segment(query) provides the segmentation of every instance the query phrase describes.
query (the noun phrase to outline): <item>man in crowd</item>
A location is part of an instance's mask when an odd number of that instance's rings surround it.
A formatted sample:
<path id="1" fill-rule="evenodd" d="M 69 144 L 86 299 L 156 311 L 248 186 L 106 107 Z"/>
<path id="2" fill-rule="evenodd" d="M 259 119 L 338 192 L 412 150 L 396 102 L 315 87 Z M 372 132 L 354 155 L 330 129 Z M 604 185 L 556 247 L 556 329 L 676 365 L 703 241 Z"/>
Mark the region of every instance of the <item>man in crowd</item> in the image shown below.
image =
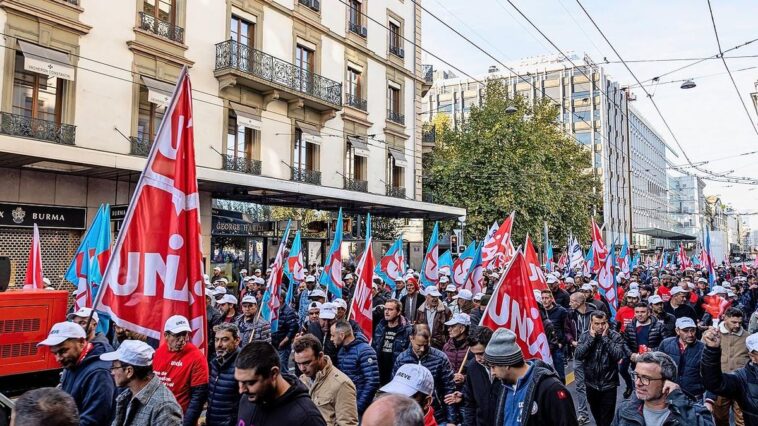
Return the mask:
<path id="1" fill-rule="evenodd" d="M 76 403 L 70 395 L 60 389 L 48 387 L 44 387 L 25 392 L 15 402 L 10 421 L 10 426 L 79 426 L 80 422 Z"/>
<path id="2" fill-rule="evenodd" d="M 308 394 L 306 387 L 295 377 L 283 375 L 278 351 L 270 343 L 255 341 L 243 348 L 236 360 L 234 376 L 238 383 L 240 398 L 237 419 L 237 426 L 274 426 L 283 425 L 306 426 L 326 426 L 324 418 Z"/>
<path id="3" fill-rule="evenodd" d="M 424 366 L 417 364 L 406 364 L 400 367 L 390 382 L 381 388 L 380 392 L 385 393 L 402 395 L 413 399 L 423 411 L 424 415 L 424 425 L 437 424 L 434 415 L 434 410 L 432 406 L 432 396 L 434 392 L 434 379 L 431 372 Z"/>
<path id="4" fill-rule="evenodd" d="M 401 315 L 402 309 L 402 304 L 396 299 L 390 299 L 385 302 L 384 309 L 384 318 L 377 324 L 371 344 L 377 355 L 380 381 L 380 385 L 384 385 L 390 381 L 392 377 L 392 370 L 396 359 L 398 355 L 408 348 L 410 342 L 411 326 L 404 316 Z"/>
<path id="5" fill-rule="evenodd" d="M 398 275 L 397 279 L 394 280 L 395 289 L 390 292 L 389 298 L 400 300 L 407 292 L 405 288 L 405 278 L 400 275 Z"/>
<path id="6" fill-rule="evenodd" d="M 730 373 L 723 372 L 721 368 L 722 350 L 722 336 L 718 329 L 710 328 L 704 333 L 703 338 L 706 346 L 703 351 L 701 372 L 706 389 L 710 392 L 733 401 L 738 404 L 742 412 L 744 424 L 748 426 L 754 426 L 758 425 L 758 379 L 758 332 L 747 337 L 745 343 L 750 359 L 747 365 Z"/>
<path id="7" fill-rule="evenodd" d="M 436 286 L 430 286 L 425 289 L 425 302 L 417 309 L 416 316 L 416 323 L 427 324 L 431 332 L 431 342 L 432 346 L 438 349 L 442 349 L 446 340 L 445 329 L 444 323 L 452 318 L 452 313 L 440 300 L 441 295 Z"/>
<path id="8" fill-rule="evenodd" d="M 236 297 L 230 294 L 225 294 L 218 302 L 218 309 L 221 314 L 220 323 L 236 323 L 238 318 L 237 305 L 238 301 Z"/>
<path id="9" fill-rule="evenodd" d="M 704 389 L 703 381 L 700 375 L 700 366 L 704 344 L 696 339 L 696 326 L 694 320 L 685 316 L 676 320 L 676 330 L 677 336 L 664 339 L 659 346 L 659 351 L 664 352 L 672 358 L 677 366 L 677 374 L 676 383 L 686 392 L 701 401 L 703 397 Z M 675 300 L 673 295 L 671 300 Z"/>
<path id="10" fill-rule="evenodd" d="M 74 398 L 79 412 L 80 424 L 84 426 L 97 426 L 111 423 L 113 414 L 113 403 L 115 392 L 115 386 L 109 370 L 110 364 L 98 358 L 105 352 L 103 345 L 95 345 L 87 341 L 84 330 L 80 325 L 70 322 L 63 322 L 54 324 L 47 338 L 36 346 L 48 346 L 52 354 L 63 369 L 59 387 Z"/>
<path id="11" fill-rule="evenodd" d="M 393 371 L 393 377 L 399 368 L 406 364 L 419 364 L 427 368 L 432 374 L 434 378 L 435 388 L 434 398 L 432 402 L 437 422 L 456 425 L 459 420 L 458 406 L 450 404 L 443 404 L 444 398 L 455 393 L 455 386 L 453 378 L 453 371 L 449 361 L 442 351 L 430 346 L 431 334 L 428 324 L 418 323 L 412 327 L 410 342 L 411 346 L 397 357 Z"/>
<path id="12" fill-rule="evenodd" d="M 333 365 L 331 359 L 323 353 L 322 345 L 316 337 L 310 334 L 306 334 L 295 339 L 293 346 L 295 364 L 302 373 L 300 380 L 308 389 L 310 396 L 325 420 L 328 426 L 344 426 L 358 425 L 358 416 L 356 400 L 356 388 L 352 381 L 342 372 Z"/>
<path id="13" fill-rule="evenodd" d="M 199 418 L 207 398 L 209 374 L 208 365 L 206 359 L 197 347 L 189 341 L 192 331 L 190 324 L 186 317 L 175 315 L 167 319 L 164 328 L 164 340 L 155 352 L 153 363 L 153 368 L 157 377 L 163 382 L 174 395 L 183 412 L 183 426 L 194 426 Z"/>
<path id="14" fill-rule="evenodd" d="M 616 406 L 616 390 L 619 385 L 618 372 L 618 363 L 627 355 L 622 336 L 610 328 L 607 315 L 601 311 L 594 311 L 591 315 L 591 324 L 588 332 L 583 334 L 576 349 L 575 357 L 582 362 L 588 403 L 597 426 L 607 426 L 611 424 Z"/>
<path id="15" fill-rule="evenodd" d="M 436 426 L 436 423 L 425 423 L 425 417 L 422 409 L 414 399 L 398 394 L 387 394 L 374 401 L 364 415 L 362 425 L 367 426 Z"/>
<path id="16" fill-rule="evenodd" d="M 615 414 L 613 426 L 627 426 L 638 425 L 647 426 L 670 425 L 697 425 L 708 426 L 713 425 L 713 420 L 705 407 L 689 399 L 673 382 L 677 376 L 677 367 L 672 358 L 662 352 L 653 351 L 640 354 L 633 373 L 636 398 L 622 402 Z"/>
<path id="17" fill-rule="evenodd" d="M 552 295 L 556 304 L 565 308 L 568 309 L 570 300 L 570 296 L 568 292 L 560 287 L 560 283 L 557 277 L 551 274 L 546 276 L 546 280 L 549 287 Z"/>
<path id="18" fill-rule="evenodd" d="M 471 323 L 473 328 L 478 328 L 482 318 L 484 312 L 492 296 L 488 294 L 478 293 L 474 298 L 475 306 L 470 315 Z M 477 296 L 479 296 L 479 300 L 477 302 Z"/>
<path id="19" fill-rule="evenodd" d="M 355 385 L 357 393 L 356 399 L 358 415 L 362 415 L 371 402 L 376 391 L 379 387 L 379 373 L 376 352 L 365 341 L 356 339 L 351 326 L 348 322 L 342 320 L 334 323 L 331 327 L 331 339 L 335 346 L 339 348 L 338 368 L 350 378 Z"/>
<path id="20" fill-rule="evenodd" d="M 104 333 L 96 331 L 99 320 L 99 316 L 97 312 L 93 312 L 92 308 L 84 307 L 76 311 L 67 315 L 68 320 L 82 326 L 86 333 L 88 341 L 89 341 L 95 345 L 101 345 L 106 352 L 112 351 L 113 347 Z M 89 329 L 85 328 L 89 325 Z M 91 321 L 89 320 L 91 314 Z"/>
<path id="21" fill-rule="evenodd" d="M 153 372 L 153 362 L 154 350 L 147 343 L 136 340 L 126 340 L 120 345 L 118 350 L 100 355 L 100 360 L 112 363 L 111 373 L 117 387 L 125 390 L 116 398 L 115 416 L 112 426 L 180 425 L 182 420 L 182 410 L 172 393 Z"/>
<path id="22" fill-rule="evenodd" d="M 552 323 L 555 331 L 558 345 L 557 349 L 553 354 L 553 365 L 560 379 L 565 382 L 564 350 L 568 342 L 574 340 L 573 329 L 569 317 L 568 311 L 562 306 L 556 304 L 552 291 L 548 290 L 542 290 L 541 295 L 542 305 L 549 319 Z M 570 303 L 570 295 L 567 299 Z"/>
<path id="23" fill-rule="evenodd" d="M 489 367 L 484 364 L 484 353 L 493 333 L 491 329 L 484 327 L 480 327 L 472 332 L 469 338 L 470 352 L 470 359 L 467 364 L 466 371 L 467 371 L 462 393 L 463 402 L 462 415 L 463 419 L 462 426 L 484 426 L 493 424 L 498 405 L 499 395 L 502 389 L 502 380 L 492 380 L 492 374 Z"/>
<path id="24" fill-rule="evenodd" d="M 651 315 L 650 307 L 644 303 L 640 302 L 634 306 L 634 317 L 630 323 L 623 329 L 623 334 L 627 348 L 631 355 L 629 358 L 625 358 L 620 365 L 621 375 L 625 382 L 626 386 L 624 394 L 624 398 L 629 398 L 633 390 L 633 383 L 628 371 L 630 364 L 635 363 L 638 355 L 657 349 L 663 339 L 663 324 Z"/>
<path id="25" fill-rule="evenodd" d="M 668 313 L 673 315 L 678 319 L 685 317 L 692 319 L 694 321 L 697 317 L 694 308 L 688 304 L 689 292 L 680 286 L 674 286 L 670 291 L 671 298 L 668 302 L 664 304 L 664 310 Z"/>
<path id="26" fill-rule="evenodd" d="M 746 343 L 748 334 L 742 326 L 744 315 L 738 308 L 730 307 L 724 312 L 724 319 L 717 328 L 720 335 L 721 361 L 720 369 L 724 373 L 731 373 L 746 366 L 750 359 Z M 736 426 L 744 426 L 743 413 L 739 406 L 734 400 L 720 396 L 706 394 L 706 404 L 712 413 L 717 426 L 729 426 L 730 413 L 733 409 Z M 704 343 L 708 342 L 703 339 Z"/>
<path id="27" fill-rule="evenodd" d="M 578 425 L 577 420 L 574 416 L 574 406 L 571 396 L 553 369 L 545 363 L 539 360 L 525 361 L 515 333 L 509 329 L 502 328 L 495 331 L 486 347 L 484 354 L 484 361 L 491 366 L 493 377 L 503 382 L 501 400 L 497 407 L 495 425 L 522 425 L 527 426 L 548 425 L 561 426 Z"/>
<path id="28" fill-rule="evenodd" d="M 667 313 L 664 308 L 664 302 L 660 295 L 651 295 L 648 300 L 650 306 L 654 317 L 660 322 L 662 323 L 663 329 L 663 337 L 665 338 L 677 335 L 675 329 L 676 317 L 672 314 Z"/>
<path id="29" fill-rule="evenodd" d="M 586 295 L 582 292 L 576 292 L 570 296 L 570 305 L 571 309 L 569 315 L 574 324 L 575 335 L 570 343 L 574 349 L 577 347 L 582 336 L 588 333 L 591 323 L 591 315 L 593 311 L 586 302 Z M 574 361 L 575 385 L 577 402 L 578 422 L 581 425 L 589 422 L 589 411 L 586 393 L 585 378 L 585 371 L 583 367 L 583 362 L 575 356 Z"/>
<path id="30" fill-rule="evenodd" d="M 235 426 L 239 400 L 238 386 L 234 378 L 234 364 L 240 351 L 240 333 L 238 328 L 235 324 L 223 323 L 214 327 L 215 335 L 215 356 L 210 365 L 210 378 L 208 390 L 208 406 L 206 416 L 207 426 Z"/>
<path id="31" fill-rule="evenodd" d="M 468 341 L 470 323 L 470 319 L 468 315 L 464 313 L 460 313 L 453 315 L 450 321 L 445 322 L 450 337 L 443 347 L 443 351 L 450 362 L 453 369 L 456 373 L 454 377 L 455 385 L 462 385 L 464 378 L 463 374 L 457 373 L 460 371 L 465 359 L 468 355 L 469 346 Z"/>
<path id="32" fill-rule="evenodd" d="M 402 305 L 404 309 L 403 314 L 404 317 L 413 324 L 416 322 L 416 313 L 419 307 L 424 303 L 425 299 L 423 295 L 419 293 L 418 281 L 412 277 L 407 279 L 406 289 L 407 291 L 406 295 L 400 299 Z"/>
<path id="33" fill-rule="evenodd" d="M 270 323 L 258 314 L 258 300 L 252 295 L 246 295 L 242 300 L 242 313 L 237 320 L 236 324 L 241 336 L 241 347 L 256 340 L 271 342 L 271 330 Z"/>
<path id="34" fill-rule="evenodd" d="M 271 343 L 276 347 L 279 352 L 282 368 L 287 371 L 291 350 L 291 346 L 295 336 L 299 330 L 297 314 L 289 305 L 285 303 L 286 293 L 286 289 L 282 289 L 279 296 L 280 300 L 278 327 L 277 331 L 272 333 L 271 339 Z"/>

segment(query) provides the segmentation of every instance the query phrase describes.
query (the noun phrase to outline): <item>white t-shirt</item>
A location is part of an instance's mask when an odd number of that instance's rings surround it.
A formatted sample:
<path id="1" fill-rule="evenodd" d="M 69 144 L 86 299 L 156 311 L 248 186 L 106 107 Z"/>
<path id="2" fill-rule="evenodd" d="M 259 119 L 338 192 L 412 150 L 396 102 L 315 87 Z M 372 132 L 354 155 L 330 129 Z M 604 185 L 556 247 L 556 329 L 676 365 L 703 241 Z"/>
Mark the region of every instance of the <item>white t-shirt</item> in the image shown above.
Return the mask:
<path id="1" fill-rule="evenodd" d="M 662 426 L 670 413 L 669 409 L 667 407 L 660 410 L 649 409 L 649 408 L 643 406 L 643 414 L 646 426 Z"/>

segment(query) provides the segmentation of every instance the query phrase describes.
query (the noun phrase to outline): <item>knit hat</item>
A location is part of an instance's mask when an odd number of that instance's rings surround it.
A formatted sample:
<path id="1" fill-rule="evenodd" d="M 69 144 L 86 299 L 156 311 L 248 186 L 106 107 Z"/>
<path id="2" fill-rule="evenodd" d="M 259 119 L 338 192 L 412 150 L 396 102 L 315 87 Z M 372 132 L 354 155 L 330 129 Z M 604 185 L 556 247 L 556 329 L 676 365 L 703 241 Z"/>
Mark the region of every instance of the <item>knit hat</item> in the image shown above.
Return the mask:
<path id="1" fill-rule="evenodd" d="M 492 365 L 503 366 L 510 366 L 518 364 L 524 361 L 522 352 L 516 341 L 517 337 L 513 331 L 504 328 L 500 328 L 493 333 L 492 337 L 485 350 L 484 357 L 485 362 Z"/>

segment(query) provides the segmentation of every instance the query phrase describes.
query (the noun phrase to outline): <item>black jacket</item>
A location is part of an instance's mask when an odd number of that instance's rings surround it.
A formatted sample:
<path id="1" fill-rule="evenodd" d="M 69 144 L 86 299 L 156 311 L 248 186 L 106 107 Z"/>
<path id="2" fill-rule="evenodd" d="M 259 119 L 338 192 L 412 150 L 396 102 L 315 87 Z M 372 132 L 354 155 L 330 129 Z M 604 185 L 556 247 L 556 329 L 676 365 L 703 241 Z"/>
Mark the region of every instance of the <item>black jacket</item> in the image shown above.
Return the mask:
<path id="1" fill-rule="evenodd" d="M 524 426 L 573 426 L 578 425 L 572 398 L 569 392 L 558 377 L 554 369 L 543 361 L 533 360 L 533 373 L 519 416 L 522 420 L 520 424 Z M 505 391 L 501 388 L 496 408 L 497 412 L 494 425 L 500 425 L 504 424 Z"/>
<path id="2" fill-rule="evenodd" d="M 676 335 L 675 328 L 676 317 L 672 314 L 670 314 L 664 311 L 659 315 L 654 314 L 653 317 L 657 318 L 662 323 L 663 327 L 663 338 L 672 337 Z"/>
<path id="3" fill-rule="evenodd" d="M 648 332 L 648 342 L 647 347 L 652 351 L 657 349 L 664 337 L 663 334 L 664 331 L 662 322 L 658 320 L 653 316 L 651 316 L 651 323 Z M 636 318 L 629 323 L 624 331 L 624 337 L 628 350 L 632 353 L 637 353 L 639 348 L 638 348 L 636 328 L 638 322 Z"/>
<path id="4" fill-rule="evenodd" d="M 686 396 L 682 391 L 677 389 L 672 392 L 667 398 L 668 407 L 670 412 L 663 424 L 665 426 L 685 425 L 690 426 L 710 426 L 715 424 L 710 412 L 701 404 L 696 403 Z M 643 402 L 634 396 L 629 400 L 623 401 L 616 410 L 612 426 L 644 426 L 645 422 L 643 412 Z"/>
<path id="5" fill-rule="evenodd" d="M 570 294 L 565 290 L 558 287 L 552 292 L 557 305 L 561 306 L 566 309 L 569 309 Z"/>
<path id="6" fill-rule="evenodd" d="M 409 308 L 407 304 L 408 298 L 407 294 L 400 299 L 401 303 L 403 307 L 402 315 L 406 317 L 411 323 L 415 323 L 416 313 L 418 309 L 425 301 L 425 297 L 418 292 L 415 296 L 416 298 L 416 303 L 411 312 L 409 312 Z"/>
<path id="7" fill-rule="evenodd" d="M 207 426 L 236 426 L 235 416 L 238 411 L 239 396 L 238 383 L 234 378 L 235 362 L 241 350 L 239 347 L 235 352 L 222 361 L 215 357 L 210 363 L 210 369 L 206 418 Z"/>
<path id="8" fill-rule="evenodd" d="M 573 337 L 572 335 L 569 318 L 568 310 L 562 306 L 556 305 L 550 310 L 544 309 L 553 325 L 558 341 L 561 345 L 566 346 L 568 342 L 567 338 Z"/>
<path id="9" fill-rule="evenodd" d="M 711 348 L 706 346 L 703 350 L 701 368 L 701 373 L 706 390 L 737 402 L 742 410 L 745 426 L 758 426 L 758 365 L 750 361 L 746 366 L 731 373 L 722 373 L 721 368 L 721 348 Z"/>
<path id="10" fill-rule="evenodd" d="M 488 426 L 493 424 L 498 406 L 497 406 L 502 385 L 502 381 L 492 378 L 486 368 L 480 364 L 475 359 L 471 359 L 467 364 L 467 372 L 462 391 L 463 397 L 462 415 L 463 415 L 462 426 Z"/>
<path id="11" fill-rule="evenodd" d="M 297 379 L 291 376 L 284 377 L 291 386 L 282 396 L 275 400 L 267 403 L 256 403 L 250 402 L 245 394 L 240 397 L 237 426 L 277 426 L 281 425 L 296 426 L 326 426 L 325 420 L 316 406 L 311 399 L 305 386 Z"/>
<path id="12" fill-rule="evenodd" d="M 607 336 L 599 336 L 591 337 L 589 332 L 582 335 L 576 348 L 575 355 L 576 359 L 583 362 L 585 381 L 586 386 L 598 391 L 606 391 L 619 386 L 618 369 L 618 362 L 629 355 L 628 350 L 624 344 L 623 337 L 617 331 L 609 329 Z"/>

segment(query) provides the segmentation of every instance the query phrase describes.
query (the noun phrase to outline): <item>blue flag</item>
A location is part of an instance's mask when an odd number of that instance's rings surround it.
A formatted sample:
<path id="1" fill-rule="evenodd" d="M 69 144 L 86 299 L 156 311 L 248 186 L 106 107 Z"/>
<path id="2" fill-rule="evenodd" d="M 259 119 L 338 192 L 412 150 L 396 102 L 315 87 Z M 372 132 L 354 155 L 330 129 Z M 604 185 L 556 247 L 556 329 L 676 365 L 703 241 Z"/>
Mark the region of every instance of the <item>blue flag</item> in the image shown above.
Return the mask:
<path id="1" fill-rule="evenodd" d="M 289 254 L 285 263 L 284 264 L 284 274 L 288 277 L 289 283 L 288 289 L 285 301 L 286 304 L 290 304 L 294 297 L 295 285 L 304 280 L 304 270 L 302 250 L 301 245 L 301 232 L 298 230 L 293 241 Z"/>
<path id="2" fill-rule="evenodd" d="M 390 247 L 375 267 L 374 273 L 383 279 L 383 281 L 395 291 L 395 281 L 405 276 L 405 260 L 403 252 L 403 240 L 399 237 Z"/>
<path id="3" fill-rule="evenodd" d="M 708 227 L 706 227 L 706 245 L 707 263 L 708 273 L 709 287 L 711 288 L 714 286 L 716 277 L 715 276 L 715 269 L 713 263 L 713 259 L 711 251 L 710 242 L 710 233 Z"/>
<path id="4" fill-rule="evenodd" d="M 423 288 L 438 284 L 439 280 L 439 269 L 438 246 L 439 248 L 438 235 L 439 231 L 437 222 L 436 221 L 429 241 L 426 253 L 423 260 L 420 273 L 420 282 Z"/>
<path id="5" fill-rule="evenodd" d="M 284 252 L 289 235 L 291 221 L 288 221 L 287 225 L 283 234 L 272 269 L 271 275 L 268 280 L 266 290 L 262 299 L 261 308 L 261 317 L 268 321 L 271 326 L 271 332 L 274 333 L 278 330 L 279 316 L 279 307 L 280 309 L 279 296 L 280 288 L 283 274 Z"/>
<path id="6" fill-rule="evenodd" d="M 452 275 L 453 259 L 450 250 L 446 250 L 439 258 L 439 270 L 440 274 L 444 274 L 448 276 Z"/>
<path id="7" fill-rule="evenodd" d="M 459 289 L 465 284 L 470 266 L 479 246 L 474 239 L 467 247 L 461 255 L 453 262 L 453 267 L 451 280 Z"/>
<path id="8" fill-rule="evenodd" d="M 320 285 L 326 287 L 328 293 L 330 293 L 336 298 L 342 298 L 342 289 L 343 285 L 342 274 L 342 257 L 341 250 L 343 235 L 343 226 L 342 209 L 340 208 L 336 225 L 335 235 L 322 272 L 319 279 Z"/>

